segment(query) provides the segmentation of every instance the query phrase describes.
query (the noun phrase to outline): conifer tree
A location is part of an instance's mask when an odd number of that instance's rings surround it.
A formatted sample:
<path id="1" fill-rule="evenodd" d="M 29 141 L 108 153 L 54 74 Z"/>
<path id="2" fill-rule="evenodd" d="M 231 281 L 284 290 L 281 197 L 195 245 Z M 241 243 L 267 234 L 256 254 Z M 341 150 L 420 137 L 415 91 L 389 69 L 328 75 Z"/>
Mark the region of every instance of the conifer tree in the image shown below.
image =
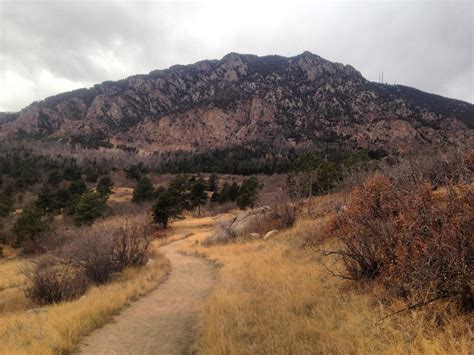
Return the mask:
<path id="1" fill-rule="evenodd" d="M 73 218 L 75 223 L 78 225 L 88 224 L 92 224 L 96 218 L 102 217 L 105 212 L 106 208 L 106 203 L 107 197 L 99 193 L 92 190 L 89 190 L 81 196 L 77 204 L 74 208 Z"/>
<path id="2" fill-rule="evenodd" d="M 133 194 L 132 201 L 136 203 L 153 200 L 152 199 L 154 198 L 154 194 L 155 190 L 153 185 L 151 181 L 148 177 L 142 177 L 135 187 Z"/>

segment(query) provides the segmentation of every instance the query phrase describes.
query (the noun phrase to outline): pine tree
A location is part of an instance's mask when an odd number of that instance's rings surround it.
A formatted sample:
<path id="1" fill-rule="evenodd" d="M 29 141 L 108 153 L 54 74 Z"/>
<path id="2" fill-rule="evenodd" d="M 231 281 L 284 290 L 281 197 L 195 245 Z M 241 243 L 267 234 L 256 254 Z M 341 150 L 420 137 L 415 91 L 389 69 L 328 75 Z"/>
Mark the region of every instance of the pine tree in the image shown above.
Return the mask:
<path id="1" fill-rule="evenodd" d="M 82 195 L 87 189 L 87 188 L 86 184 L 82 178 L 81 178 L 72 182 L 69 187 L 69 191 L 70 191 L 72 195 Z"/>
<path id="2" fill-rule="evenodd" d="M 244 209 L 248 207 L 254 208 L 254 206 L 258 198 L 259 191 L 262 187 L 257 177 L 252 176 L 244 180 L 240 189 L 240 193 L 237 199 L 237 203 L 240 209 Z"/>
<path id="3" fill-rule="evenodd" d="M 97 192 L 103 196 L 107 196 L 108 195 L 112 192 L 113 182 L 110 176 L 106 175 L 106 176 L 101 177 L 98 183 L 96 188 Z"/>
<path id="4" fill-rule="evenodd" d="M 235 202 L 237 199 L 240 193 L 240 188 L 238 184 L 234 181 L 230 187 L 229 186 L 228 196 L 230 201 Z"/>
<path id="5" fill-rule="evenodd" d="M 48 230 L 48 225 L 44 213 L 34 204 L 30 204 L 24 208 L 18 217 L 15 221 L 12 230 L 13 233 L 16 237 L 16 244 L 21 245 L 24 241 L 29 240 L 34 240 L 38 238 L 41 234 Z"/>
<path id="6" fill-rule="evenodd" d="M 168 222 L 170 218 L 175 218 L 179 217 L 183 209 L 182 206 L 180 193 L 175 188 L 171 187 L 168 189 L 160 189 L 160 193 L 158 193 L 156 202 L 153 206 L 152 212 L 153 216 L 154 222 L 160 225 L 164 228 L 167 228 Z"/>
<path id="7" fill-rule="evenodd" d="M 74 222 L 78 225 L 88 224 L 92 224 L 96 218 L 102 217 L 105 212 L 106 208 L 106 203 L 107 197 L 97 192 L 90 190 L 81 196 L 77 204 L 74 209 L 73 218 Z"/>
<path id="8" fill-rule="evenodd" d="M 136 203 L 153 200 L 152 199 L 154 198 L 154 194 L 155 190 L 153 185 L 151 181 L 148 177 L 142 177 L 135 187 L 133 194 L 132 201 Z"/>
<path id="9" fill-rule="evenodd" d="M 207 186 L 204 180 L 200 177 L 193 182 L 190 193 L 190 198 L 192 207 L 197 207 L 198 209 L 198 213 L 200 216 L 200 208 L 202 204 L 206 203 L 208 197 L 206 192 Z"/>
<path id="10" fill-rule="evenodd" d="M 227 182 L 225 183 L 224 183 L 220 192 L 219 193 L 218 197 L 218 201 L 221 205 L 222 204 L 229 202 L 230 200 L 229 194 L 230 190 L 230 186 Z"/>
<path id="11" fill-rule="evenodd" d="M 208 180 L 208 191 L 214 192 L 218 190 L 218 178 L 217 174 L 213 173 L 214 174 L 211 174 Z"/>
<path id="12" fill-rule="evenodd" d="M 14 202 L 13 201 L 12 194 L 11 190 L 5 190 L 4 192 L 0 194 L 0 217 L 5 217 L 9 215 L 13 207 Z"/>
<path id="13" fill-rule="evenodd" d="M 48 177 L 48 183 L 53 187 L 57 187 L 62 180 L 62 175 L 60 171 L 56 169 L 51 172 Z"/>
<path id="14" fill-rule="evenodd" d="M 55 213 L 59 211 L 61 207 L 59 204 L 56 191 L 52 189 L 49 184 L 45 184 L 42 188 L 40 192 L 36 201 L 36 206 L 40 209 L 45 213 Z"/>

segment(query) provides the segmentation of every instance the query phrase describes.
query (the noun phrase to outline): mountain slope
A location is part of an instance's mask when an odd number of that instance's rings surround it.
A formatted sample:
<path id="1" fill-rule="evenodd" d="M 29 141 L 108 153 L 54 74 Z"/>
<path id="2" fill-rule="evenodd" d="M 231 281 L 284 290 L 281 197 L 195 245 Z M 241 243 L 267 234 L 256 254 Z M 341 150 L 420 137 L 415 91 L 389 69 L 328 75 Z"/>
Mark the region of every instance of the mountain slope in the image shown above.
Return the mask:
<path id="1" fill-rule="evenodd" d="M 241 55 L 232 52 L 219 60 L 208 60 L 185 66 L 179 65 L 114 82 L 105 82 L 88 89 L 82 89 L 54 96 L 32 104 L 0 126 L 0 137 L 15 136 L 64 138 L 89 143 L 93 142 L 132 146 L 145 151 L 203 151 L 257 143 L 279 148 L 320 147 L 331 145 L 404 152 L 414 150 L 423 145 L 473 141 L 474 105 L 465 102 L 444 98 L 399 85 L 393 86 L 369 82 L 351 66 L 330 62 L 307 51 L 295 57 Z"/>

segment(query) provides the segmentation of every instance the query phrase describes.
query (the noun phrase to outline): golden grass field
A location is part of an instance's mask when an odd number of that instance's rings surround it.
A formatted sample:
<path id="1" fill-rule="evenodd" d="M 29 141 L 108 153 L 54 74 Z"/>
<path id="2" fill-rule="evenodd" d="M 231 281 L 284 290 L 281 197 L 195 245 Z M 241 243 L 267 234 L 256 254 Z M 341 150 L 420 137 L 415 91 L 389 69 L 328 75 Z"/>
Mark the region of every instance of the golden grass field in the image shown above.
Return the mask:
<path id="1" fill-rule="evenodd" d="M 201 333 L 196 345 L 197 353 L 208 354 L 370 354 L 469 354 L 471 349 L 471 336 L 468 319 L 461 316 L 443 316 L 444 328 L 437 326 L 438 318 L 429 315 L 424 309 L 391 317 L 382 322 L 377 322 L 381 317 L 405 306 L 402 301 L 386 302 L 381 289 L 373 285 L 358 286 L 352 282 L 331 276 L 321 264 L 321 257 L 313 250 L 302 247 L 302 238 L 309 234 L 318 239 L 329 215 L 318 207 L 319 218 L 300 220 L 292 229 L 281 232 L 275 239 L 232 243 L 207 247 L 200 244 L 201 239 L 197 236 L 190 237 L 183 252 L 204 256 L 221 265 L 219 281 L 203 313 L 201 321 Z M 324 206 L 324 198 L 314 202 L 319 206 Z M 445 305 L 437 305 L 441 311 Z"/>
<path id="2" fill-rule="evenodd" d="M 405 354 L 469 354 L 471 350 L 471 334 L 468 317 L 449 315 L 449 305 L 437 304 L 438 312 L 433 314 L 422 309 L 400 314 L 378 323 L 381 317 L 405 306 L 402 301 L 390 299 L 377 284 L 358 284 L 331 276 L 322 265 L 323 257 L 310 247 L 304 247 L 304 239 L 309 236 L 324 243 L 324 247 L 331 247 L 334 242 L 323 233 L 324 227 L 334 210 L 334 204 L 341 202 L 334 196 L 323 196 L 300 208 L 306 213 L 311 205 L 313 218 L 305 214 L 291 229 L 283 231 L 272 239 L 245 241 L 220 245 L 204 246 L 200 242 L 208 236 L 214 225 L 222 216 L 179 220 L 173 222 L 167 237 L 153 241 L 153 257 L 157 262 L 148 267 L 126 270 L 109 284 L 90 288 L 84 297 L 78 300 L 45 307 L 40 312 L 26 311 L 33 307 L 22 294 L 25 280 L 20 271 L 26 262 L 7 249 L 4 253 L 15 257 L 0 262 L 0 354 L 23 353 L 48 354 L 72 352 L 82 337 L 110 320 L 112 316 L 125 306 L 155 288 L 165 276 L 169 267 L 167 261 L 156 253 L 158 247 L 176 240 L 187 238 L 182 252 L 208 258 L 220 266 L 217 285 L 202 314 L 200 321 L 200 333 L 194 349 L 201 354 Z M 124 196 L 117 196 L 118 200 L 128 200 L 129 191 L 121 191 Z M 114 219 L 101 223 L 117 223 Z M 331 264 L 325 257 L 324 262 Z"/>
<path id="3" fill-rule="evenodd" d="M 40 309 L 34 309 L 35 305 L 29 303 L 24 295 L 23 290 L 26 281 L 21 271 L 27 264 L 26 259 L 18 258 L 0 261 L 0 354 L 58 354 L 71 352 L 82 337 L 111 320 L 112 316 L 128 304 L 151 291 L 164 279 L 169 270 L 169 263 L 165 257 L 157 252 L 158 243 L 152 243 L 151 257 L 156 261 L 149 266 L 126 269 L 107 284 L 91 287 L 84 296 L 77 300 L 47 306 Z M 117 223 L 112 220 L 106 220 L 100 223 Z"/>

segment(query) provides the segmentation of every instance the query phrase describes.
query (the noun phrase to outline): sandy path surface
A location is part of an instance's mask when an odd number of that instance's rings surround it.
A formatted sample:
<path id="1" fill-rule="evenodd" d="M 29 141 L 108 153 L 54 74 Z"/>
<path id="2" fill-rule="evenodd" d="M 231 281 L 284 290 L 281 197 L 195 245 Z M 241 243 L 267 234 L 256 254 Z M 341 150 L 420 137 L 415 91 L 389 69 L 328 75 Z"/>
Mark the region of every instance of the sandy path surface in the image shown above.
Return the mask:
<path id="1" fill-rule="evenodd" d="M 196 257 L 183 255 L 178 252 L 184 240 L 179 240 L 161 248 L 160 249 L 171 262 L 172 270 L 166 280 L 154 291 L 131 305 L 113 319 L 114 321 L 95 331 L 85 338 L 78 348 L 78 354 L 180 354 L 187 353 L 196 336 L 196 325 L 199 313 L 214 285 L 217 273 L 215 266 L 203 259 Z M 191 230 L 195 232 L 202 232 L 204 225 Z"/>

